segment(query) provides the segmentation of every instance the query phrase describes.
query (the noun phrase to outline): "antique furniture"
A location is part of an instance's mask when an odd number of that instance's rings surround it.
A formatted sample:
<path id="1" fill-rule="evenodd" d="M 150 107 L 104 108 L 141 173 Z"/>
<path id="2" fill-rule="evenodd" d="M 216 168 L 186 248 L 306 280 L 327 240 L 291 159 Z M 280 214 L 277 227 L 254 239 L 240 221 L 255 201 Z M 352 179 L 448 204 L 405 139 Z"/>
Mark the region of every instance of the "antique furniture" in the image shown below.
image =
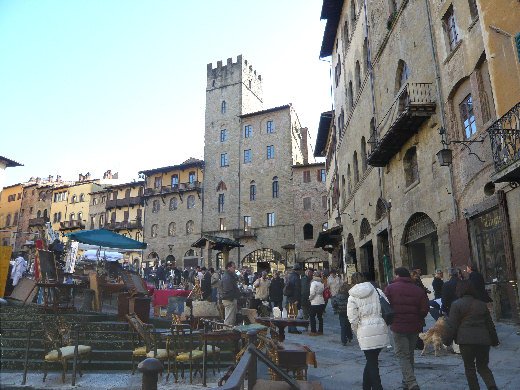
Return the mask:
<path id="1" fill-rule="evenodd" d="M 76 340 L 72 341 L 72 334 L 70 326 L 66 322 L 63 317 L 59 317 L 55 321 L 45 322 L 42 323 L 43 333 L 43 340 L 46 353 L 44 360 L 44 372 L 43 383 L 47 376 L 47 364 L 54 362 L 62 363 L 62 381 L 65 382 L 65 376 L 67 368 L 67 362 L 72 359 L 75 359 L 74 369 L 78 369 L 80 376 L 82 376 L 81 368 L 81 364 L 85 356 L 89 356 L 89 363 L 90 359 L 91 346 L 79 344 L 79 330 L 76 334 Z M 75 370 L 74 372 L 74 380 L 75 378 Z"/>
<path id="2" fill-rule="evenodd" d="M 193 374 L 199 372 L 202 378 L 202 368 L 201 364 L 203 356 L 203 352 L 201 348 L 201 340 L 200 335 L 194 335 L 190 324 L 178 324 L 172 322 L 170 332 L 167 339 L 167 348 L 172 354 L 174 362 L 174 367 L 173 374 L 177 383 L 178 379 L 179 365 L 181 369 L 181 377 L 184 378 L 185 365 L 189 365 L 190 375 L 190 383 L 192 383 L 193 378 Z M 168 379 L 171 371 L 171 367 L 168 363 L 168 370 L 167 379 Z"/>
<path id="3" fill-rule="evenodd" d="M 283 342 L 285 339 L 285 327 L 290 326 L 297 326 L 304 327 L 308 328 L 309 320 L 300 319 L 292 318 L 279 318 L 261 317 L 257 317 L 256 322 L 267 326 L 271 326 L 271 324 L 278 328 L 279 337 L 279 341 Z"/>

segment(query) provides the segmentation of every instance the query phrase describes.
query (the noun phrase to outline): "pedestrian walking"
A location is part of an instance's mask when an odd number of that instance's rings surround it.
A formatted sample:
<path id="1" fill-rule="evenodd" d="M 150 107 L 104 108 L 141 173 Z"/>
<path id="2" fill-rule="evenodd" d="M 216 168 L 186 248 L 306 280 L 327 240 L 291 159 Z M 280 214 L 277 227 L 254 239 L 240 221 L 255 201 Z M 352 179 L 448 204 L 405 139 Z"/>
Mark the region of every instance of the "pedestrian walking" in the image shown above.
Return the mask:
<path id="1" fill-rule="evenodd" d="M 237 284 L 237 277 L 235 271 L 236 267 L 234 262 L 228 262 L 226 265 L 226 270 L 222 277 L 222 302 L 224 306 L 225 312 L 225 318 L 224 323 L 227 325 L 234 326 L 236 321 L 237 305 L 237 301 L 241 294 Z"/>
<path id="2" fill-rule="evenodd" d="M 293 271 L 287 276 L 286 281 L 284 288 L 284 294 L 287 298 L 287 304 L 296 304 L 299 310 L 301 299 L 301 284 L 300 275 L 301 267 L 297 262 L 293 267 Z M 296 326 L 288 326 L 288 333 L 301 334 L 301 331 L 297 330 Z"/>
<path id="3" fill-rule="evenodd" d="M 309 319 L 310 313 L 310 307 L 311 305 L 309 297 L 310 293 L 310 286 L 312 281 L 313 275 L 313 269 L 309 268 L 305 270 L 305 274 L 301 279 L 301 306 L 303 313 L 304 319 Z"/>
<path id="4" fill-rule="evenodd" d="M 441 309 L 444 314 L 449 316 L 451 306 L 452 302 L 456 300 L 456 287 L 460 279 L 461 273 L 458 268 L 450 268 L 448 272 L 449 272 L 450 280 L 443 285 L 442 290 L 442 305 Z"/>
<path id="5" fill-rule="evenodd" d="M 209 270 L 211 274 L 211 280 L 212 298 L 212 302 L 218 302 L 218 288 L 220 281 L 220 274 L 214 270 L 215 269 L 211 267 Z"/>
<path id="6" fill-rule="evenodd" d="M 447 319 L 447 328 L 444 340 L 444 344 L 449 345 L 454 339 L 459 346 L 461 354 L 464 364 L 467 381 L 470 390 L 478 390 L 480 389 L 476 373 L 477 370 L 488 389 L 497 389 L 492 371 L 488 368 L 490 346 L 499 346 L 499 341 L 498 336 L 486 303 L 481 300 L 478 293 L 474 285 L 469 279 L 457 282 L 456 295 L 459 298 L 452 303 L 449 316 Z"/>
<path id="7" fill-rule="evenodd" d="M 309 298 L 311 306 L 310 307 L 310 320 L 311 330 L 308 334 L 311 336 L 322 335 L 323 333 L 323 311 L 325 307 L 325 300 L 323 294 L 325 288 L 322 282 L 321 276 L 319 272 L 314 272 L 312 281 L 310 287 L 310 293 Z M 318 319 L 318 331 L 316 328 L 316 316 Z"/>
<path id="8" fill-rule="evenodd" d="M 340 327 L 341 331 L 341 341 L 343 345 L 347 345 L 347 342 L 351 342 L 353 338 L 352 328 L 349 320 L 347 312 L 348 300 L 349 295 L 348 292 L 349 286 L 347 283 L 343 283 L 340 287 L 338 293 L 331 298 L 331 304 L 335 314 L 339 316 Z"/>
<path id="9" fill-rule="evenodd" d="M 419 333 L 423 327 L 423 321 L 429 311 L 429 302 L 424 290 L 416 285 L 410 276 L 410 272 L 405 267 L 400 267 L 395 270 L 396 278 L 385 288 L 385 293 L 394 312 L 394 318 L 390 327 L 393 336 L 395 353 L 400 363 L 403 379 L 403 388 L 413 390 L 420 389 L 414 374 L 414 351 Z"/>
<path id="10" fill-rule="evenodd" d="M 474 286 L 477 294 L 477 298 L 482 301 L 486 303 L 492 302 L 492 300 L 489 296 L 485 288 L 485 283 L 483 275 L 479 271 L 478 273 L 478 268 L 475 263 L 469 263 L 466 268 L 469 275 L 469 279 Z"/>
<path id="11" fill-rule="evenodd" d="M 204 275 L 203 276 L 201 283 L 202 299 L 210 301 L 211 299 L 212 294 L 211 281 L 211 274 L 210 272 L 206 270 L 206 267 L 202 267 L 200 272 Z"/>
<path id="12" fill-rule="evenodd" d="M 279 272 L 275 272 L 273 275 L 273 278 L 269 287 L 269 299 L 273 307 L 278 307 L 282 312 L 283 308 L 283 298 L 284 280 L 280 276 Z"/>
<path id="13" fill-rule="evenodd" d="M 443 277 L 443 272 L 441 269 L 437 269 L 435 273 L 435 276 L 433 281 L 432 282 L 432 287 L 434 291 L 434 298 L 435 300 L 443 298 L 442 297 L 442 288 L 444 284 Z"/>
<path id="14" fill-rule="evenodd" d="M 347 314 L 353 330 L 356 334 L 360 348 L 364 353 L 366 358 L 366 362 L 363 374 L 363 390 L 381 390 L 383 389 L 379 372 L 378 357 L 382 349 L 390 345 L 390 340 L 388 332 L 388 328 L 381 314 L 381 307 L 379 296 L 386 298 L 384 293 L 369 282 L 362 273 L 357 272 L 352 275 L 351 279 L 353 286 L 349 291 L 349 295 L 347 309 Z"/>
<path id="15" fill-rule="evenodd" d="M 341 280 L 339 276 L 337 274 L 335 270 L 331 270 L 329 277 L 327 279 L 327 284 L 330 290 L 331 296 L 332 297 L 333 297 L 337 295 L 341 286 Z"/>
<path id="16" fill-rule="evenodd" d="M 254 307 L 258 312 L 263 301 L 268 301 L 269 295 L 269 289 L 270 281 L 267 277 L 267 272 L 263 271 L 260 278 L 259 278 L 252 284 L 255 289 L 255 303 Z"/>
<path id="17" fill-rule="evenodd" d="M 421 273 L 420 268 L 415 267 L 415 269 L 410 272 L 411 278 L 415 285 L 421 288 L 424 292 L 428 300 L 428 296 L 427 294 L 431 291 L 426 288 L 421 280 Z M 417 339 L 415 348 L 422 351 L 424 348 L 424 341 L 420 338 L 418 337 Z M 422 324 L 421 328 L 419 332 L 420 333 L 422 333 L 424 328 L 426 325 L 425 319 L 423 317 Z"/>

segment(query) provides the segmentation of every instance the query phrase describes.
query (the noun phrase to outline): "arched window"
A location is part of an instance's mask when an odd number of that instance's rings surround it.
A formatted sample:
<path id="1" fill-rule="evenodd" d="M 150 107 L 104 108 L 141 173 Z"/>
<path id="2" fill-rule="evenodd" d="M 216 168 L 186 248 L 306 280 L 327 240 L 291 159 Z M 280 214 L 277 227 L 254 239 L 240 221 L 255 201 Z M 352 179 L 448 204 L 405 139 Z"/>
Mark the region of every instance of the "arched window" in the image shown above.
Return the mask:
<path id="1" fill-rule="evenodd" d="M 79 211 L 77 219 L 80 221 L 84 220 L 83 219 L 83 214 L 84 213 L 80 212 Z"/>
<path id="2" fill-rule="evenodd" d="M 221 110 L 222 114 L 225 114 L 226 112 L 226 103 L 227 102 L 223 101 L 222 102 Z"/>
<path id="3" fill-rule="evenodd" d="M 71 213 L 69 217 L 69 220 L 72 221 L 75 219 L 75 213 Z"/>
<path id="4" fill-rule="evenodd" d="M 217 188 L 217 192 L 226 191 L 227 189 L 227 188 L 224 182 L 223 181 L 219 181 L 221 182 L 219 183 Z"/>
<path id="5" fill-rule="evenodd" d="M 219 194 L 218 201 L 218 211 L 219 213 L 224 212 L 225 202 L 225 194 Z"/>
<path id="6" fill-rule="evenodd" d="M 71 203 L 76 203 L 77 201 L 77 196 L 75 195 L 74 194 L 71 200 Z"/>
<path id="7" fill-rule="evenodd" d="M 41 210 L 38 210 L 37 212 L 37 216 L 35 217 L 40 218 L 41 218 Z"/>
<path id="8" fill-rule="evenodd" d="M 355 70 L 355 78 L 356 84 L 357 92 L 358 94 L 361 88 L 361 78 L 360 69 L 360 65 L 359 61 L 356 61 Z"/>
<path id="9" fill-rule="evenodd" d="M 353 94 L 353 90 L 352 81 L 349 81 L 348 88 L 348 93 L 349 109 L 352 110 L 353 108 L 354 103 Z"/>
<path id="10" fill-rule="evenodd" d="M 80 194 L 79 198 L 79 202 L 84 202 L 84 194 Z"/>
<path id="11" fill-rule="evenodd" d="M 48 211 L 46 208 L 43 213 L 43 217 L 46 218 L 48 218 Z"/>
<path id="12" fill-rule="evenodd" d="M 328 223 L 326 222 L 322 224 L 322 231 L 326 231 L 328 228 Z"/>
<path id="13" fill-rule="evenodd" d="M 407 64 L 403 60 L 399 60 L 398 64 L 396 82 L 396 93 L 401 90 L 401 89 L 406 83 L 410 75 L 410 71 Z"/>
<path id="14" fill-rule="evenodd" d="M 17 212 L 14 213 L 13 221 L 13 225 L 16 226 L 18 223 L 18 219 L 19 213 Z"/>
<path id="15" fill-rule="evenodd" d="M 346 199 L 346 195 L 347 191 L 346 184 L 345 176 L 343 174 L 342 177 L 342 204 L 345 205 Z"/>
<path id="16" fill-rule="evenodd" d="M 304 240 L 309 240 L 313 239 L 313 225 L 308 223 L 304 225 L 303 230 Z"/>
<path id="17" fill-rule="evenodd" d="M 362 240 L 368 236 L 371 232 L 371 229 L 370 224 L 366 218 L 363 218 L 360 228 L 360 240 Z"/>
<path id="18" fill-rule="evenodd" d="M 366 141 L 364 135 L 361 139 L 361 157 L 362 173 L 364 173 L 366 171 L 367 167 L 367 160 L 366 145 Z"/>
<path id="19" fill-rule="evenodd" d="M 345 47 L 345 51 L 349 42 L 349 31 L 348 20 L 345 20 L 344 26 L 343 29 L 343 39 Z"/>
<path id="20" fill-rule="evenodd" d="M 152 212 L 155 213 L 159 212 L 160 208 L 160 202 L 159 200 L 155 200 L 154 199 L 153 204 Z"/>
<path id="21" fill-rule="evenodd" d="M 188 195 L 187 204 L 187 208 L 190 209 L 194 207 L 195 203 L 195 197 L 194 195 L 190 195 L 189 197 Z"/>
<path id="22" fill-rule="evenodd" d="M 376 221 L 378 221 L 382 219 L 387 214 L 387 210 L 385 205 L 381 198 L 379 198 L 376 204 L 376 213 L 375 217 Z"/>
<path id="23" fill-rule="evenodd" d="M 354 184 L 358 183 L 359 179 L 358 159 L 357 155 L 357 151 L 355 151 L 353 155 L 353 161 L 354 179 Z"/>
<path id="24" fill-rule="evenodd" d="M 279 190 L 278 177 L 274 176 L 276 177 L 273 177 L 272 188 L 272 194 L 273 198 L 278 198 L 279 196 Z"/>
<path id="25" fill-rule="evenodd" d="M 250 201 L 252 201 L 256 200 L 256 186 L 255 181 L 251 181 L 250 184 Z"/>
<path id="26" fill-rule="evenodd" d="M 101 214 L 99 218 L 99 228 L 103 228 L 104 227 L 105 219 L 105 215 L 103 214 Z"/>
<path id="27" fill-rule="evenodd" d="M 155 223 L 153 226 L 152 224 L 151 231 L 151 237 L 153 238 L 157 237 L 158 227 L 157 223 L 156 225 Z"/>
<path id="28" fill-rule="evenodd" d="M 186 224 L 186 234 L 188 235 L 193 233 L 194 223 L 192 220 L 189 220 Z"/>
<path id="29" fill-rule="evenodd" d="M 176 226 L 175 222 L 171 222 L 169 225 L 168 230 L 168 236 L 175 236 L 176 230 Z"/>
<path id="30" fill-rule="evenodd" d="M 364 75 L 366 75 L 366 73 L 368 70 L 368 42 L 366 37 L 365 37 L 363 45 L 363 59 L 364 71 Z"/>
<path id="31" fill-rule="evenodd" d="M 174 197 L 170 199 L 170 203 L 169 208 L 170 211 L 177 210 L 178 204 L 178 199 L 175 197 Z"/>
<path id="32" fill-rule="evenodd" d="M 405 182 L 407 187 L 419 180 L 419 176 L 417 160 L 416 147 L 412 147 L 407 150 L 403 159 L 404 170 L 405 174 Z"/>

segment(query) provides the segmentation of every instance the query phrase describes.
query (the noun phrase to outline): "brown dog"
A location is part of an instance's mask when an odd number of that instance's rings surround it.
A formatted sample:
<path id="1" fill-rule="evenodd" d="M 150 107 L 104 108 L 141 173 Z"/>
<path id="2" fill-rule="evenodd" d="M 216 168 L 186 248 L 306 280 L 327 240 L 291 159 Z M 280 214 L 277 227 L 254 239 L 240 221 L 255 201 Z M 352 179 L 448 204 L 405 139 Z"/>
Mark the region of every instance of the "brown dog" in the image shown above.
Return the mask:
<path id="1" fill-rule="evenodd" d="M 420 355 L 424 355 L 426 349 L 430 344 L 434 344 L 434 352 L 435 356 L 438 356 L 437 350 L 441 348 L 447 349 L 443 344 L 442 340 L 444 335 L 446 331 L 446 323 L 442 315 L 430 329 L 424 333 L 420 333 L 419 336 L 424 342 L 424 347 Z"/>

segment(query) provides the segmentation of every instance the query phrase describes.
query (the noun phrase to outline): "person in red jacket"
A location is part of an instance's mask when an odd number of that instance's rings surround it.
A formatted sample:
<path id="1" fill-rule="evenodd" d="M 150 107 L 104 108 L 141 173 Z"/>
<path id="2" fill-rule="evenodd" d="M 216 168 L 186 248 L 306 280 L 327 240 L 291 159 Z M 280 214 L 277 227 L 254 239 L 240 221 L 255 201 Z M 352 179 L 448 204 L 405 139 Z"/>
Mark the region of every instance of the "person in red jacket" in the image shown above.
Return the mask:
<path id="1" fill-rule="evenodd" d="M 429 304 L 428 299 L 423 289 L 415 285 L 414 281 L 410 277 L 410 272 L 404 267 L 395 268 L 396 279 L 387 286 L 384 292 L 389 301 L 394 313 L 394 319 L 390 327 L 393 336 L 395 353 L 400 363 L 403 379 L 403 389 L 418 390 L 419 386 L 414 374 L 414 351 L 419 332 L 421 331 L 424 319 L 429 311 Z"/>

